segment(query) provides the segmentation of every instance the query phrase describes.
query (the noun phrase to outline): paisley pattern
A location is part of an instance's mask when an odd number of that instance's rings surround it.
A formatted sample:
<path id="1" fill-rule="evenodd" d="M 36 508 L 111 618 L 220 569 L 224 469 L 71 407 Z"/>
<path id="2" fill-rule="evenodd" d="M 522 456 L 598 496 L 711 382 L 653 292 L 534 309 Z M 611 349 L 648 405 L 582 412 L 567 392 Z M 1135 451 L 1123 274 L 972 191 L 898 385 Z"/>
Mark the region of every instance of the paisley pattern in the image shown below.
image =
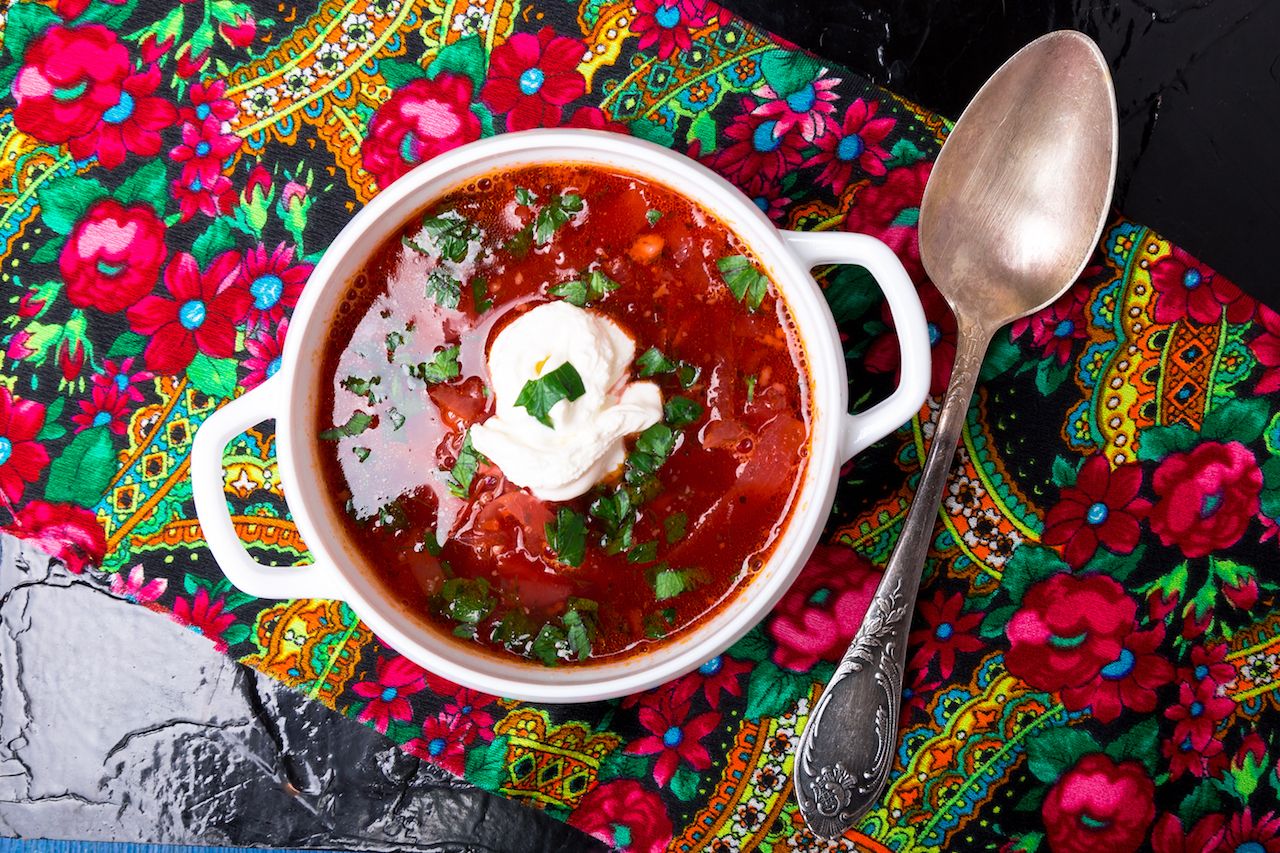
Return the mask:
<path id="1" fill-rule="evenodd" d="M 384 645 L 339 601 L 260 602 L 231 588 L 209 556 L 193 511 L 187 459 L 194 433 L 214 409 L 275 372 L 292 308 L 314 263 L 352 213 L 415 163 L 475 138 L 542 123 L 623 131 L 687 152 L 737 183 L 780 227 L 869 231 L 893 247 L 916 280 L 929 317 L 939 391 L 955 357 L 955 324 L 921 268 L 915 232 L 920 195 L 950 123 L 699 0 L 310 0 L 306 2 L 25 0 L 6 8 L 0 64 L 0 292 L 7 294 L 0 393 L 0 491 L 10 533 L 38 542 L 75 571 L 204 635 L 226 652 L 385 734 L 411 753 L 629 850 L 1280 850 L 1275 714 L 1280 710 L 1280 617 L 1273 574 L 1280 523 L 1280 324 L 1280 318 L 1179 248 L 1139 224 L 1116 219 L 1080 281 L 1062 300 L 999 336 L 986 362 L 942 510 L 910 639 L 899 746 L 883 803 L 835 846 L 816 842 L 795 810 L 790 779 L 795 741 L 860 620 L 902 523 L 931 433 L 936 404 L 846 468 L 824 542 L 778 608 L 729 652 L 681 679 L 639 696 L 590 705 L 534 707 L 466 690 L 421 671 Z M 224 484 L 236 529 L 257 559 L 287 566 L 310 560 L 281 493 L 270 424 L 240 435 L 226 451 Z M 896 346 L 875 289 L 858 268 L 817 270 L 844 339 L 855 406 L 865 407 L 891 385 Z"/>

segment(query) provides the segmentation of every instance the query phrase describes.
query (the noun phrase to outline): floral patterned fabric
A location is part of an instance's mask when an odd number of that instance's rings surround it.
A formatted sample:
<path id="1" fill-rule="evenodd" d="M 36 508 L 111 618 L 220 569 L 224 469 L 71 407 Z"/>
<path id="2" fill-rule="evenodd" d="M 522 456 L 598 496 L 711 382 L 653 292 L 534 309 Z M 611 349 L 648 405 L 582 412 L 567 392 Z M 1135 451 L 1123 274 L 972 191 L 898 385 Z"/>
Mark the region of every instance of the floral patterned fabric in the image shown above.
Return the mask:
<path id="1" fill-rule="evenodd" d="M 318 2 L 27 0 L 8 6 L 3 33 L 0 186 L 1 288 L 8 298 L 0 395 L 0 490 L 13 534 L 33 540 L 85 576 L 206 636 L 222 650 L 358 720 L 477 785 L 541 809 L 625 850 L 827 849 L 807 833 L 791 799 L 791 751 L 821 686 L 858 624 L 898 531 L 930 432 L 930 410 L 847 467 L 823 544 L 775 612 L 729 651 L 689 675 L 640 696 L 576 707 L 536 707 L 464 690 L 422 671 L 384 645 L 339 601 L 258 601 L 231 588 L 207 553 L 192 507 L 187 458 L 193 433 L 213 409 L 276 371 L 291 311 L 318 256 L 358 206 L 427 157 L 503 130 L 565 124 L 629 133 L 686 151 L 734 181 L 781 227 L 869 231 L 891 245 L 917 280 L 932 326 L 935 393 L 946 384 L 957 328 L 920 266 L 916 237 L 919 198 L 948 124 L 845 70 L 828 66 L 702 0 L 325 0 Z M 1280 851 L 1276 764 L 1280 642 L 1275 570 L 1280 513 L 1280 401 L 1280 317 L 1146 227 L 1115 220 L 1078 285 L 1059 302 L 1002 334 L 991 351 L 948 490 L 911 639 L 900 747 L 885 799 L 838 847 L 870 850 L 990 849 Z M 308 559 L 280 493 L 269 423 L 249 430 L 227 449 L 225 486 L 237 529 L 257 558 L 287 565 Z M 888 318 L 861 270 L 819 271 L 844 337 L 858 406 L 884 392 L 898 367 Z"/>

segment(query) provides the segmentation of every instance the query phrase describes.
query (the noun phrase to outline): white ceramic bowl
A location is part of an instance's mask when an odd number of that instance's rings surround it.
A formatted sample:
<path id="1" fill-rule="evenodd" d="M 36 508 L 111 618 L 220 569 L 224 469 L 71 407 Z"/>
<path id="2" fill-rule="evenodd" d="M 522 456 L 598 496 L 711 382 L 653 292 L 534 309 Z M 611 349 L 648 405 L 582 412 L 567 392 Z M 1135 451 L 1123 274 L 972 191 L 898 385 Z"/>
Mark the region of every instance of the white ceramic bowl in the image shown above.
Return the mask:
<path id="1" fill-rule="evenodd" d="M 612 133 L 565 129 L 506 134 L 467 145 L 425 162 L 381 193 L 345 226 L 314 270 L 293 315 L 281 367 L 271 379 L 213 414 L 200 428 L 194 442 L 192 465 L 195 505 L 208 544 L 227 577 L 244 592 L 263 598 L 317 597 L 345 600 L 381 639 L 418 664 L 457 683 L 489 693 L 539 702 L 590 701 L 638 692 L 692 670 L 723 651 L 759 621 L 786 591 L 816 544 L 833 501 L 839 468 L 844 462 L 912 417 L 924 402 L 929 383 L 929 344 L 923 312 L 912 284 L 895 255 L 878 240 L 862 234 L 780 232 L 739 190 L 695 161 L 655 145 Z M 450 190 L 484 174 L 537 163 L 581 163 L 609 167 L 661 183 L 690 198 L 724 222 L 748 244 L 782 294 L 798 329 L 811 379 L 811 455 L 792 516 L 769 561 L 746 587 L 710 618 L 651 650 L 618 662 L 547 668 L 515 658 L 503 659 L 442 637 L 385 599 L 375 580 L 364 575 L 337 531 L 336 507 L 325 497 L 318 473 L 314 400 L 324 376 L 318 375 L 320 346 L 337 300 L 374 248 L 411 217 Z M 275 418 L 279 469 L 292 516 L 315 559 L 312 565 L 289 568 L 262 566 L 249 556 L 237 538 L 225 501 L 222 456 L 226 444 L 250 425 Z M 888 299 L 902 350 L 901 382 L 889 398 L 860 415 L 848 414 L 846 367 L 836 327 L 810 268 L 827 263 L 857 264 L 869 269 Z"/>

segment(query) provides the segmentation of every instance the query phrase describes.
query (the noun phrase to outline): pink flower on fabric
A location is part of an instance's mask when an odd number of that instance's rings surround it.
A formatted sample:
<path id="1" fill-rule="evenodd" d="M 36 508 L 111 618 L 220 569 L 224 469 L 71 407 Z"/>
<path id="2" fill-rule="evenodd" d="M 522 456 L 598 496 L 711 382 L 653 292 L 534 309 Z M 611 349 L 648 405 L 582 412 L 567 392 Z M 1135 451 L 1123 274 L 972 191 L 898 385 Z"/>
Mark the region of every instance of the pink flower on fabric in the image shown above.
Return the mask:
<path id="1" fill-rule="evenodd" d="M 1273 810 L 1256 817 L 1248 806 L 1243 812 L 1233 815 L 1214 838 L 1211 849 L 1215 851 L 1232 851 L 1232 853 L 1280 853 L 1280 816 Z"/>
<path id="2" fill-rule="evenodd" d="M 426 673 L 427 684 L 430 690 L 446 697 L 441 715 L 455 721 L 460 725 L 472 727 L 483 741 L 491 741 L 493 737 L 492 727 L 496 719 L 488 709 L 496 701 L 497 697 L 455 684 L 431 673 Z"/>
<path id="3" fill-rule="evenodd" d="M 442 713 L 437 717 L 427 719 L 424 723 L 421 737 L 406 742 L 403 748 L 410 754 L 428 761 L 458 776 L 464 775 L 466 748 L 476 737 L 475 727 L 458 716 Z"/>
<path id="4" fill-rule="evenodd" d="M 1163 460 L 1153 476 L 1153 487 L 1159 498 L 1149 513 L 1150 526 L 1165 545 L 1177 545 L 1188 558 L 1202 557 L 1235 544 L 1243 535 L 1251 519 L 1258 511 L 1263 479 L 1256 458 L 1244 444 L 1233 441 L 1228 443 L 1204 442 L 1187 453 L 1173 453 Z"/>
<path id="5" fill-rule="evenodd" d="M 234 134 L 222 134 L 218 119 L 210 118 L 198 124 L 184 124 L 181 131 L 181 143 L 170 151 L 170 159 L 182 164 L 184 179 L 188 181 L 197 178 L 204 182 L 211 182 L 222 172 L 224 162 L 239 149 L 242 140 Z"/>
<path id="6" fill-rule="evenodd" d="M 804 569 L 773 612 L 764 629 L 777 645 L 772 660 L 780 666 L 794 671 L 808 672 L 818 661 L 838 661 L 856 632 L 869 605 L 880 576 L 870 563 L 851 549 L 843 546 L 819 546 L 813 553 Z"/>
<path id="7" fill-rule="evenodd" d="M 101 372 L 93 374 L 90 378 L 94 386 L 106 388 L 113 387 L 130 403 L 142 403 L 144 398 L 137 385 L 154 378 L 154 374 L 144 370 L 134 370 L 134 357 L 128 357 L 119 362 L 104 358 Z"/>
<path id="8" fill-rule="evenodd" d="M 127 575 L 123 572 L 119 572 L 112 576 L 111 585 L 112 593 L 133 603 L 142 604 L 148 604 L 157 601 L 167 589 L 168 579 L 162 578 L 145 579 L 143 564 L 138 564 L 129 571 Z"/>
<path id="9" fill-rule="evenodd" d="M 248 372 L 244 380 L 245 389 L 257 387 L 275 374 L 281 366 L 285 339 L 290 321 L 286 317 L 273 329 L 264 326 L 257 329 L 255 333 L 246 339 L 245 346 L 249 354 L 243 363 Z"/>
<path id="10" fill-rule="evenodd" d="M 506 113 L 506 127 L 512 131 L 560 125 L 563 107 L 585 94 L 586 82 L 578 68 L 587 50 L 579 40 L 559 36 L 550 27 L 544 27 L 537 34 L 517 33 L 493 51 L 488 78 L 481 93 L 482 100 L 496 113 Z"/>
<path id="11" fill-rule="evenodd" d="M 221 596 L 215 600 L 210 599 L 207 589 L 202 586 L 197 588 L 196 594 L 192 600 L 180 597 L 174 600 L 172 620 L 211 640 L 218 651 L 226 653 L 228 645 L 223 636 L 225 632 L 235 621 L 235 615 L 229 612 L 224 612 L 225 598 Z"/>
<path id="12" fill-rule="evenodd" d="M 1095 452 L 1081 467 L 1075 485 L 1062 490 L 1058 501 L 1046 516 L 1042 542 L 1047 545 L 1063 546 L 1064 560 L 1075 569 L 1080 569 L 1092 558 L 1100 545 L 1117 554 L 1130 554 L 1137 545 L 1140 534 L 1140 520 L 1150 508 L 1150 502 L 1138 496 L 1142 481 L 1142 469 L 1136 465 L 1121 465 L 1113 470 L 1104 454 Z"/>
<path id="13" fill-rule="evenodd" d="M 133 204 L 126 207 L 113 198 L 103 198 L 93 203 L 74 227 L 59 256 L 59 269 L 67 286 L 68 300 L 77 308 L 95 308 L 106 313 L 116 313 L 124 310 L 152 291 L 166 256 L 165 227 L 149 204 Z"/>
<path id="14" fill-rule="evenodd" d="M 673 826 L 661 797 L 647 789 L 636 780 L 622 779 L 599 785 L 584 796 L 579 805 L 568 818 L 568 824 L 609 845 L 611 849 L 631 851 L 635 853 L 663 853 L 672 839 Z"/>
<path id="15" fill-rule="evenodd" d="M 262 243 L 245 253 L 238 280 L 239 285 L 248 291 L 252 299 L 248 314 L 248 324 L 251 329 L 281 320 L 286 310 L 294 308 L 314 265 L 307 263 L 295 263 L 295 247 L 281 242 L 270 252 Z"/>
<path id="16" fill-rule="evenodd" d="M 802 151 L 804 140 L 796 130 L 784 132 L 780 129 L 778 120 L 755 112 L 755 101 L 744 98 L 743 105 L 747 112 L 736 116 L 724 130 L 725 146 L 705 160 L 709 167 L 718 172 L 749 195 L 768 195 L 770 190 L 784 175 L 800 166 L 803 161 Z"/>
<path id="17" fill-rule="evenodd" d="M 4 532 L 16 537 L 30 541 L 46 553 L 61 561 L 73 573 L 80 574 L 89 566 L 100 564 L 106 552 L 106 538 L 102 527 L 94 513 L 85 508 L 69 504 L 56 504 L 35 500 L 27 503 L 18 511 L 11 524 L 3 528 Z"/>
<path id="18" fill-rule="evenodd" d="M 383 190 L 415 166 L 443 152 L 480 138 L 481 126 L 479 118 L 471 111 L 472 85 L 470 78 L 443 72 L 433 80 L 414 80 L 396 91 L 379 107 L 369 125 L 369 132 L 362 146 L 362 164 Z"/>
<path id="19" fill-rule="evenodd" d="M 15 99 L 14 120 L 18 129 L 47 143 L 60 144 L 93 132 L 106 112 L 120 103 L 123 83 L 133 69 L 127 48 L 104 26 L 93 24 L 80 27 L 53 26 L 28 45 L 23 57 L 23 64 L 13 81 L 12 90 Z"/>
<path id="20" fill-rule="evenodd" d="M 235 202 L 235 191 L 229 178 L 225 175 L 219 174 L 206 181 L 196 174 L 189 175 L 185 174 L 171 182 L 170 192 L 179 205 L 181 220 L 185 222 L 199 212 L 213 218 L 230 212 Z"/>
<path id="21" fill-rule="evenodd" d="M 1202 324 L 1217 323 L 1225 316 L 1229 323 L 1242 323 L 1253 315 L 1255 304 L 1252 299 L 1241 292 L 1237 286 L 1196 261 L 1190 254 L 1175 246 L 1170 254 L 1159 260 L 1151 269 L 1151 281 L 1156 293 L 1154 318 L 1158 323 L 1169 324 L 1188 317 Z"/>
<path id="22" fill-rule="evenodd" d="M 1262 374 L 1254 391 L 1255 395 L 1271 394 L 1280 391 L 1280 315 L 1268 307 L 1260 304 L 1258 308 L 1257 320 L 1262 332 L 1250 342 L 1249 346 L 1262 369 Z"/>
<path id="23" fill-rule="evenodd" d="M 819 133 L 814 142 L 819 150 L 803 165 L 824 167 L 817 177 L 817 183 L 830 187 L 836 195 L 840 195 L 853 180 L 855 167 L 863 174 L 876 177 L 887 174 L 884 162 L 890 159 L 890 153 L 881 146 L 896 124 L 896 120 L 888 117 L 875 118 L 880 103 L 874 101 L 869 103 L 859 97 L 847 108 L 840 128 L 829 133 Z"/>
<path id="24" fill-rule="evenodd" d="M 16 504 L 22 497 L 26 484 L 37 482 L 49 462 L 49 456 L 43 444 L 36 437 L 45 424 L 46 407 L 37 401 L 16 399 L 6 387 L 0 384 L 0 490 L 11 504 Z M 43 524 L 50 519 L 36 519 Z"/>
<path id="25" fill-rule="evenodd" d="M 725 655 L 719 655 L 703 664 L 694 673 L 690 673 L 686 678 L 693 679 L 702 686 L 705 699 L 712 708 L 718 708 L 722 694 L 727 693 L 733 696 L 742 696 L 742 688 L 741 677 L 752 670 L 752 665 Z"/>
<path id="26" fill-rule="evenodd" d="M 930 395 L 939 396 L 946 389 L 954 363 L 958 342 L 957 320 L 941 294 L 931 282 L 925 282 L 918 287 L 918 295 L 925 312 L 931 351 L 931 368 Z M 882 320 L 890 329 L 874 340 L 868 349 L 864 361 L 865 368 L 872 373 L 885 374 L 892 372 L 896 381 L 900 373 L 900 354 L 898 338 L 893 330 L 893 318 L 887 302 L 881 305 Z"/>
<path id="27" fill-rule="evenodd" d="M 127 316 L 133 331 L 151 338 L 143 355 L 148 368 L 160 374 L 176 374 L 185 369 L 200 351 L 212 358 L 228 358 L 235 353 L 236 324 L 244 319 L 252 298 L 246 289 L 235 284 L 241 263 L 239 254 L 233 251 L 217 256 L 203 272 L 192 255 L 181 252 L 171 260 L 164 273 L 164 281 L 171 298 L 149 294 L 128 310 Z"/>
<path id="28" fill-rule="evenodd" d="M 130 413 L 129 400 L 115 387 L 95 385 L 92 391 L 90 400 L 82 400 L 78 402 L 79 412 L 71 417 L 76 426 L 75 432 L 79 433 L 93 427 L 107 426 L 116 435 L 124 435 L 127 430 L 127 424 Z"/>
<path id="29" fill-rule="evenodd" d="M 941 677 L 949 680 L 954 670 L 957 654 L 971 653 L 982 649 L 984 645 L 973 633 L 982 621 L 984 614 L 980 612 L 963 614 L 965 599 L 960 592 L 947 597 L 942 590 L 937 590 L 931 600 L 920 600 L 917 609 L 917 624 L 921 625 L 910 632 L 907 644 L 915 650 L 908 664 L 910 668 L 925 668 L 937 657 Z"/>
<path id="30" fill-rule="evenodd" d="M 921 162 L 910 166 L 895 168 L 888 173 L 883 183 L 870 185 L 859 191 L 842 226 L 843 230 L 870 234 L 885 243 L 895 252 L 914 281 L 919 284 L 926 279 L 920 258 L 918 238 L 919 207 L 932 166 L 931 162 Z"/>
<path id="31" fill-rule="evenodd" d="M 1094 853 L 1105 850 L 1109 853 L 1131 853 L 1140 847 L 1155 816 L 1154 785 L 1142 765 L 1135 761 L 1116 762 L 1102 753 L 1091 753 L 1083 757 L 1054 784 L 1041 808 L 1050 847 L 1054 853 Z"/>
<path id="32" fill-rule="evenodd" d="M 1029 330 L 1032 344 L 1043 352 L 1045 358 L 1054 358 L 1061 365 L 1067 364 L 1070 359 L 1075 343 L 1088 338 L 1088 326 L 1085 312 L 1090 293 L 1087 288 L 1077 286 L 1069 290 L 1055 302 L 1030 317 L 1015 321 L 1011 328 L 1011 338 L 1017 340 Z M 1082 277 L 1088 279 L 1091 271 L 1087 269 Z"/>
<path id="33" fill-rule="evenodd" d="M 834 90 L 842 81 L 838 78 L 819 77 L 784 97 L 767 84 L 753 90 L 753 94 L 766 100 L 755 110 L 757 114 L 778 120 L 778 132 L 786 133 L 794 129 L 798 130 L 805 141 L 813 142 L 827 134 L 830 117 L 834 115 L 837 95 Z M 855 105 L 864 103 L 859 99 Z M 891 128 L 894 121 L 888 120 Z"/>
<path id="34" fill-rule="evenodd" d="M 231 121 L 238 113 L 238 109 L 233 101 L 225 97 L 226 80 L 214 80 L 192 84 L 188 96 L 191 106 L 184 106 L 180 112 L 182 121 L 187 124 L 200 125 L 211 118 L 220 124 Z"/>
<path id="35" fill-rule="evenodd" d="M 1142 713 L 1150 713 L 1156 709 L 1157 701 L 1156 691 L 1172 680 L 1175 667 L 1160 653 L 1159 648 L 1165 637 L 1164 626 L 1158 626 L 1152 630 L 1144 632 L 1134 631 L 1125 637 L 1118 657 L 1100 670 L 1096 677 L 1081 685 L 1064 688 L 1062 692 L 1062 703 L 1070 710 L 1090 709 L 1091 715 L 1101 722 L 1108 723 L 1118 718 L 1125 708 Z"/>
<path id="36" fill-rule="evenodd" d="M 706 0 L 635 0 L 636 17 L 630 29 L 641 37 L 636 47 L 642 51 L 655 46 L 659 59 L 667 59 L 678 51 L 685 51 L 692 47 L 692 30 L 706 25 L 709 19 Z"/>
<path id="37" fill-rule="evenodd" d="M 1203 752 L 1214 738 L 1219 723 L 1231 715 L 1236 706 L 1234 700 L 1219 694 L 1217 685 L 1210 678 L 1191 684 L 1186 682 L 1180 683 L 1178 703 L 1165 709 L 1164 716 L 1176 723 L 1173 738 L 1176 743 L 1186 739 L 1194 750 Z"/>
<path id="38" fill-rule="evenodd" d="M 659 787 L 666 787 L 681 762 L 695 770 L 705 772 L 711 765 L 709 752 L 701 742 L 720 722 L 720 713 L 707 712 L 690 719 L 692 693 L 697 690 L 697 684 L 683 679 L 670 686 L 647 694 L 639 702 L 638 720 L 650 733 L 631 742 L 626 748 L 626 753 L 642 755 L 658 755 L 652 775 Z"/>
<path id="39" fill-rule="evenodd" d="M 426 687 L 425 671 L 405 658 L 397 656 L 391 658 L 379 657 L 375 665 L 375 680 L 357 682 L 352 687 L 353 693 L 369 700 L 358 716 L 359 721 L 372 722 L 378 731 L 385 733 L 392 720 L 407 721 L 412 718 L 412 708 L 407 697 L 422 691 Z"/>

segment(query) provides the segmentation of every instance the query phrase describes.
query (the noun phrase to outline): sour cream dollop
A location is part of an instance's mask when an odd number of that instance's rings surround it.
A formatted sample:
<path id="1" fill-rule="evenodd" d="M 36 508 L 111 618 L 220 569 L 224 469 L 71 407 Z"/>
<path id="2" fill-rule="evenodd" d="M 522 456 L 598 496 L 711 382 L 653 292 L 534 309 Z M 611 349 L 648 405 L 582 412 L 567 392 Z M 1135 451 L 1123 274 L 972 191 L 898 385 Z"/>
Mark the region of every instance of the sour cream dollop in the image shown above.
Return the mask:
<path id="1" fill-rule="evenodd" d="M 623 463 L 625 454 L 624 438 L 660 422 L 663 412 L 661 391 L 653 382 L 625 382 L 635 355 L 635 341 L 609 318 L 563 301 L 541 304 L 500 330 L 488 353 L 488 369 L 495 400 L 495 415 L 470 430 L 472 445 L 497 465 L 511 482 L 527 488 L 541 500 L 562 501 L 580 496 Z M 514 403 L 527 383 L 540 378 L 567 363 L 580 375 L 585 392 L 575 400 L 559 400 L 549 411 L 550 428 Z"/>

